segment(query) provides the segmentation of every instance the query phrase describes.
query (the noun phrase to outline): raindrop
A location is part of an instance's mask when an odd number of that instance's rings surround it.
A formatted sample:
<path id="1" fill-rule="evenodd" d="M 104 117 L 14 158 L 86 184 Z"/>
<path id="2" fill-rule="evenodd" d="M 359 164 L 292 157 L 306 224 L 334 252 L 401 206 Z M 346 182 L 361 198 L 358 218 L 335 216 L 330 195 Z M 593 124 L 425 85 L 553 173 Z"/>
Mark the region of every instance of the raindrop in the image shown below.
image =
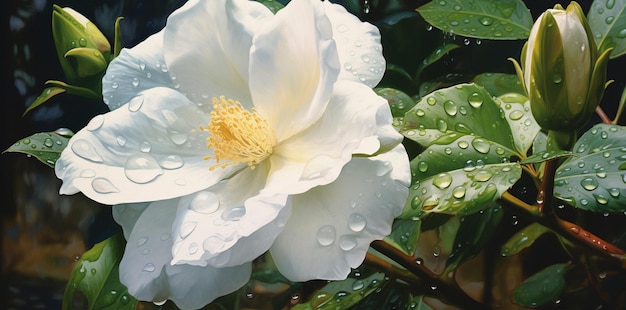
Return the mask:
<path id="1" fill-rule="evenodd" d="M 436 104 L 436 99 L 433 97 L 428 97 L 427 100 L 426 100 L 429 105 L 431 105 L 431 106 Z"/>
<path id="2" fill-rule="evenodd" d="M 122 136 L 118 136 L 117 135 L 116 140 L 118 144 L 118 145 L 122 147 L 126 145 L 127 140 L 126 137 Z"/>
<path id="3" fill-rule="evenodd" d="M 363 288 L 364 286 L 364 282 L 361 280 L 355 280 L 352 285 L 352 289 L 355 291 L 357 291 Z"/>
<path id="4" fill-rule="evenodd" d="M 159 160 L 159 166 L 163 168 L 164 169 L 170 170 L 177 169 L 183 166 L 184 165 L 184 161 L 181 156 L 175 155 L 169 155 Z"/>
<path id="5" fill-rule="evenodd" d="M 189 205 L 189 209 L 201 213 L 206 214 L 210 214 L 215 212 L 219 208 L 220 204 L 218 197 L 215 193 L 207 191 L 199 191 L 193 198 Z"/>
<path id="6" fill-rule="evenodd" d="M 524 112 L 520 110 L 513 110 L 509 115 L 509 117 L 510 119 L 515 121 L 520 119 L 524 116 Z"/>
<path id="7" fill-rule="evenodd" d="M 147 237 L 141 237 L 137 239 L 137 247 L 142 246 L 146 244 L 149 238 Z"/>
<path id="8" fill-rule="evenodd" d="M 150 143 L 146 141 L 144 141 L 140 146 L 140 148 L 139 148 L 141 152 L 147 153 L 151 151 L 152 147 Z"/>
<path id="9" fill-rule="evenodd" d="M 475 108 L 479 108 L 483 103 L 483 99 L 481 95 L 478 93 L 474 93 L 468 97 L 468 102 L 471 106 Z"/>
<path id="10" fill-rule="evenodd" d="M 71 144 L 70 149 L 77 155 L 82 158 L 89 160 L 93 162 L 100 163 L 104 161 L 97 152 L 91 143 L 84 139 L 80 139 Z"/>
<path id="11" fill-rule="evenodd" d="M 589 191 L 595 190 L 598 186 L 599 185 L 598 181 L 593 178 L 588 177 L 581 180 L 581 183 L 580 183 L 583 188 Z"/>
<path id="12" fill-rule="evenodd" d="M 339 243 L 339 247 L 344 251 L 349 251 L 355 248 L 357 244 L 356 238 L 354 236 L 348 235 L 344 235 L 340 237 Z"/>
<path id="13" fill-rule="evenodd" d="M 442 173 L 438 175 L 433 179 L 433 185 L 440 189 L 444 189 L 450 186 L 452 182 L 452 177 L 447 173 Z"/>
<path id="14" fill-rule="evenodd" d="M 477 172 L 473 179 L 476 181 L 481 182 L 485 182 L 492 178 L 492 173 L 488 171 L 484 170 L 480 170 L 482 171 Z"/>
<path id="15" fill-rule="evenodd" d="M 424 201 L 422 208 L 422 210 L 428 211 L 433 209 L 438 205 L 439 205 L 440 200 L 439 198 L 435 196 L 431 196 Z"/>
<path id="16" fill-rule="evenodd" d="M 324 246 L 328 246 L 334 243 L 336 235 L 336 231 L 334 226 L 330 225 L 325 225 L 321 227 L 320 227 L 317 232 L 317 240 L 320 245 Z"/>
<path id="17" fill-rule="evenodd" d="M 355 232 L 359 232 L 363 230 L 366 226 L 367 222 L 365 217 L 359 213 L 353 213 L 349 216 L 348 221 L 348 226 L 351 230 Z"/>
<path id="18" fill-rule="evenodd" d="M 104 115 L 98 115 L 91 119 L 90 122 L 87 124 L 86 129 L 89 131 L 94 131 L 98 129 L 103 125 L 104 121 Z"/>
<path id="19" fill-rule="evenodd" d="M 428 164 L 424 161 L 422 161 L 418 163 L 418 170 L 423 173 L 425 173 L 428 169 Z"/>
<path id="20" fill-rule="evenodd" d="M 185 222 L 181 227 L 179 233 L 180 237 L 183 239 L 187 238 L 195 229 L 197 226 L 197 222 Z"/>
<path id="21" fill-rule="evenodd" d="M 443 106 L 446 113 L 451 116 L 455 116 L 456 115 L 458 110 L 456 105 L 453 101 L 449 100 L 448 100 L 444 102 Z"/>
<path id="22" fill-rule="evenodd" d="M 124 168 L 124 172 L 127 178 L 135 183 L 142 184 L 150 182 L 163 173 L 163 172 L 157 161 L 151 156 L 143 153 L 137 153 L 128 157 L 125 164 Z"/>
<path id="23" fill-rule="evenodd" d="M 489 26 L 493 24 L 493 19 L 489 17 L 483 17 L 479 19 L 479 22 L 484 26 Z"/>
<path id="24" fill-rule="evenodd" d="M 464 198 L 466 191 L 465 187 L 463 186 L 458 186 L 454 188 L 452 192 L 453 197 L 457 199 L 461 199 Z"/>
<path id="25" fill-rule="evenodd" d="M 155 264 L 149 263 L 147 264 L 143 267 L 143 271 L 146 272 L 152 272 L 156 270 L 155 266 L 153 265 Z M 156 302 L 155 303 L 156 305 Z"/>
<path id="26" fill-rule="evenodd" d="M 129 101 L 128 106 L 129 111 L 134 112 L 138 111 L 141 107 L 143 105 L 144 99 L 143 95 L 139 95 L 134 97 Z"/>
<path id="27" fill-rule="evenodd" d="M 480 153 L 484 154 L 488 153 L 490 149 L 490 145 L 489 142 L 483 139 L 479 138 L 474 138 L 472 141 L 472 145 L 474 148 L 474 149 Z"/>
<path id="28" fill-rule="evenodd" d="M 96 178 L 92 180 L 91 185 L 95 192 L 102 194 L 115 193 L 119 192 L 119 189 L 114 186 L 110 181 L 104 178 Z"/>
<path id="29" fill-rule="evenodd" d="M 245 206 L 235 206 L 230 209 L 223 212 L 221 216 L 222 219 L 226 221 L 239 221 L 246 214 L 246 210 Z"/>

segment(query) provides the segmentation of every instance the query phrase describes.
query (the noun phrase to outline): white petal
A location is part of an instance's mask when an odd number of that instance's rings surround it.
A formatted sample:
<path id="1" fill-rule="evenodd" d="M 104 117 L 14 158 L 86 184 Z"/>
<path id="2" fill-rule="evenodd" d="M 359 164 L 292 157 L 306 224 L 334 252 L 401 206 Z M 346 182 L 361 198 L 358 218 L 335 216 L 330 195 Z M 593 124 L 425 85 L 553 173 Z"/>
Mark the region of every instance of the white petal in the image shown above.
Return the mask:
<path id="1" fill-rule="evenodd" d="M 157 302 L 169 299 L 175 302 L 178 307 L 185 309 L 198 309 L 209 303 L 218 297 L 225 295 L 238 289 L 248 281 L 251 270 L 250 264 L 227 268 L 202 267 L 187 265 L 170 265 L 172 244 L 171 227 L 176 211 L 177 199 L 151 203 L 139 217 L 128 239 L 124 255 L 120 263 L 120 281 L 127 286 L 129 293 L 140 300 Z"/>
<path id="2" fill-rule="evenodd" d="M 249 53 L 252 42 L 252 33 L 263 19 L 273 16 L 269 10 L 258 2 L 237 0 L 233 1 L 219 0 L 212 1 L 189 1 L 180 9 L 174 12 L 168 19 L 167 25 L 164 30 L 164 52 L 169 71 L 175 80 L 174 84 L 189 96 L 202 100 L 223 95 L 229 98 L 240 101 L 244 104 L 252 104 L 248 90 L 248 75 Z"/>
<path id="3" fill-rule="evenodd" d="M 267 119 L 277 136 L 279 142 L 303 130 L 319 119 L 327 104 L 339 71 L 339 63 L 329 20 L 324 14 L 322 5 L 318 1 L 294 0 L 276 14 L 254 37 L 250 58 L 250 90 L 254 104 L 260 114 Z"/>
<path id="4" fill-rule="evenodd" d="M 339 79 L 347 79 L 363 83 L 370 87 L 376 86 L 382 78 L 385 70 L 386 63 L 382 53 L 381 37 L 378 28 L 369 23 L 362 22 L 355 16 L 347 12 L 343 6 L 329 2 L 331 1 L 324 1 L 326 12 L 333 26 L 333 38 L 336 42 L 340 60 L 342 67 Z"/>
<path id="5" fill-rule="evenodd" d="M 107 71 L 102 81 L 103 95 L 103 99 L 111 111 L 125 104 L 140 92 L 153 87 L 166 87 L 173 88 L 173 84 L 167 71 L 162 52 L 163 38 L 163 33 L 160 32 L 151 36 L 147 39 L 131 49 L 122 49 L 121 53 L 109 64 Z"/>
<path id="6" fill-rule="evenodd" d="M 206 146 L 206 132 L 191 133 L 200 125 L 207 123 L 208 116 L 175 90 L 164 88 L 154 88 L 142 92 L 124 107 L 96 117 L 83 129 L 78 132 L 69 142 L 55 166 L 56 176 L 64 181 L 60 191 L 63 194 L 73 194 L 80 191 L 90 198 L 104 204 L 128 203 L 159 200 L 186 195 L 207 187 L 230 175 L 238 168 L 234 166 L 210 171 L 209 167 L 215 164 L 214 160 L 203 160 L 204 156 L 213 154 Z"/>
<path id="7" fill-rule="evenodd" d="M 207 189 L 181 199 L 173 228 L 175 241 L 172 251 L 174 258 L 171 264 L 179 264 L 184 263 L 203 266 L 208 264 L 215 267 L 234 266 L 251 261 L 268 250 L 275 238 L 281 230 L 285 217 L 289 212 L 289 207 L 284 210 L 287 203 L 287 195 L 259 196 L 259 191 L 263 188 L 269 167 L 266 162 L 256 166 L 255 170 L 245 169 L 229 179 L 223 181 Z"/>
<path id="8" fill-rule="evenodd" d="M 400 213 L 408 194 L 408 185 L 410 181 L 408 156 L 400 144 L 396 149 L 388 153 L 371 158 L 357 157 L 345 166 L 344 170 L 337 180 L 330 184 L 314 188 L 305 193 L 293 197 L 293 210 L 288 222 L 270 250 L 279 271 L 292 281 L 305 281 L 313 279 L 340 280 L 345 278 L 352 268 L 356 268 L 361 264 L 371 241 L 381 239 L 390 233 L 393 220 Z"/>
<path id="9" fill-rule="evenodd" d="M 315 186 L 327 184 L 336 179 L 344 164 L 348 162 L 354 153 L 365 154 L 371 154 L 379 150 L 380 146 L 378 135 L 385 126 L 390 127 L 392 121 L 387 101 L 377 95 L 369 88 L 363 84 L 350 81 L 338 81 L 336 85 L 328 107 L 320 120 L 305 131 L 279 144 L 274 150 L 274 154 L 270 158 L 273 167 L 268 179 L 267 190 L 292 194 L 301 193 Z M 393 142 L 394 146 L 401 142 L 401 136 L 395 132 L 389 135 L 394 137 Z"/>
<path id="10" fill-rule="evenodd" d="M 122 227 L 124 236 L 127 241 L 130 237 L 130 234 L 138 219 L 146 208 L 151 204 L 147 202 L 145 203 L 121 204 L 112 206 L 112 215 L 115 221 Z"/>

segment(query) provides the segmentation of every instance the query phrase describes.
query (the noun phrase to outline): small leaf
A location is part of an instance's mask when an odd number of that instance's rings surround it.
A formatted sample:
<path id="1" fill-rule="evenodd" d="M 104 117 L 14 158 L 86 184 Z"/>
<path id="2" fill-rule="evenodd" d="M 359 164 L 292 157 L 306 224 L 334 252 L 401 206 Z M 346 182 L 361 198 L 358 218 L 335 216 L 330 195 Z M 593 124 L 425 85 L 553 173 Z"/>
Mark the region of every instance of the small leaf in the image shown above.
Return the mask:
<path id="1" fill-rule="evenodd" d="M 525 91 L 517 75 L 513 74 L 497 73 L 483 73 L 476 76 L 472 81 L 472 82 L 482 86 L 491 94 L 494 96 L 500 96 L 511 93 L 516 93 L 521 95 L 525 95 Z"/>
<path id="2" fill-rule="evenodd" d="M 609 48 L 614 48 L 610 56 L 611 60 L 626 53 L 626 1 L 622 0 L 594 0 L 588 13 L 587 17 L 591 30 L 600 52 L 604 51 Z"/>
<path id="3" fill-rule="evenodd" d="M 256 1 L 261 3 L 268 8 L 271 12 L 275 14 L 285 6 L 281 3 L 277 1 L 273 0 L 256 0 Z"/>
<path id="4" fill-rule="evenodd" d="M 47 133 L 37 133 L 21 140 L 15 143 L 3 152 L 17 152 L 26 154 L 30 156 L 33 156 L 43 163 L 53 168 L 56 162 L 67 145 L 69 138 L 56 133 L 57 132 L 51 132 Z"/>
<path id="5" fill-rule="evenodd" d="M 464 1 L 434 0 L 421 6 L 417 10 L 425 20 L 442 31 L 449 32 L 468 37 L 496 40 L 503 40 L 526 39 L 529 35 L 533 20 L 529 10 L 521 0 L 486 0 Z"/>
<path id="6" fill-rule="evenodd" d="M 89 309 L 126 309 L 130 310 L 135 309 L 137 302 L 135 298 L 128 294 L 126 287 L 119 282 L 119 263 L 122 257 L 126 243 L 122 234 L 119 233 L 95 245 L 89 250 L 83 254 L 72 272 L 63 297 L 63 310 L 72 309 L 72 301 L 77 290 L 87 298 Z"/>
<path id="7" fill-rule="evenodd" d="M 557 264 L 547 267 L 524 281 L 513 290 L 513 301 L 520 306 L 529 307 L 538 307 L 547 303 L 557 300 L 566 286 L 566 282 L 564 276 L 564 272 L 568 264 L 563 263 L 561 264 Z"/>
<path id="8" fill-rule="evenodd" d="M 404 252 L 406 254 L 412 256 L 415 252 L 417 244 L 417 241 L 419 238 L 421 230 L 421 220 L 408 220 L 398 219 L 394 221 L 391 234 L 389 236 L 385 237 L 385 241 L 390 244 Z"/>
<path id="9" fill-rule="evenodd" d="M 58 87 L 49 87 L 44 89 L 40 95 L 29 105 L 23 114 L 23 116 L 27 114 L 30 111 L 41 105 L 47 101 L 54 96 L 61 93 L 65 92 L 64 88 Z"/>
<path id="10" fill-rule="evenodd" d="M 554 190 L 555 196 L 578 208 L 598 212 L 626 212 L 626 127 L 616 125 L 598 124 L 583 134 L 575 144 L 573 150 L 576 157 L 571 157 L 557 169 L 555 177 L 555 186 Z"/>
<path id="11" fill-rule="evenodd" d="M 446 263 L 446 270 L 445 274 L 455 269 L 464 260 L 475 255 L 481 251 L 493 235 L 501 221 L 503 216 L 502 206 L 495 204 L 481 212 L 472 214 L 464 217 L 461 222 L 455 238 L 451 253 L 448 257 Z"/>
<path id="12" fill-rule="evenodd" d="M 418 103 L 404 115 L 402 134 L 409 139 L 413 140 L 425 147 L 442 137 L 455 133 L 459 135 L 473 135 L 498 144 L 503 148 L 516 151 L 515 141 L 512 135 L 511 129 L 500 106 L 484 88 L 475 84 L 460 84 L 443 89 L 439 89 L 420 99 Z M 522 158 L 522 154 L 517 157 Z"/>
<path id="13" fill-rule="evenodd" d="M 501 102 L 501 106 L 505 115 L 505 118 L 511 129 L 516 148 L 519 152 L 520 158 L 524 158 L 541 128 L 534 119 L 530 107 L 530 102 L 527 97 L 516 93 L 508 93 L 500 96 L 498 98 Z"/>
<path id="14" fill-rule="evenodd" d="M 426 58 L 420 64 L 415 75 L 414 80 L 418 81 L 422 71 L 427 67 L 440 59 L 451 51 L 455 49 L 459 48 L 459 45 L 452 43 L 447 43 L 442 46 L 437 48 Z"/>
<path id="15" fill-rule="evenodd" d="M 548 232 L 552 231 L 539 223 L 532 223 L 527 226 L 519 231 L 515 234 L 502 246 L 501 251 L 501 255 L 505 257 L 514 255 L 518 253 L 524 249 L 530 247 L 539 237 Z"/>
<path id="16" fill-rule="evenodd" d="M 348 277 L 347 280 L 331 282 L 322 288 L 312 297 L 308 303 L 299 304 L 291 308 L 295 310 L 316 309 L 347 309 L 353 306 L 363 299 L 377 290 L 386 282 L 384 273 L 375 273 L 367 277 L 363 278 Z"/>
<path id="17" fill-rule="evenodd" d="M 411 97 L 405 93 L 399 90 L 391 88 L 376 88 L 375 91 L 378 95 L 384 98 L 388 101 L 391 111 L 393 117 L 402 117 L 410 109 L 415 105 L 415 101 Z"/>
<path id="18" fill-rule="evenodd" d="M 114 31 L 114 44 L 112 58 L 114 58 L 118 56 L 121 51 L 122 47 L 123 49 L 122 40 L 121 29 L 120 24 L 124 17 L 118 17 L 115 22 Z M 110 59 L 109 62 L 111 61 Z"/>
<path id="19" fill-rule="evenodd" d="M 64 82 L 54 80 L 50 80 L 45 83 L 49 85 L 54 85 L 55 87 L 60 88 L 66 91 L 67 93 L 93 99 L 101 99 L 101 95 L 88 88 L 70 85 Z"/>

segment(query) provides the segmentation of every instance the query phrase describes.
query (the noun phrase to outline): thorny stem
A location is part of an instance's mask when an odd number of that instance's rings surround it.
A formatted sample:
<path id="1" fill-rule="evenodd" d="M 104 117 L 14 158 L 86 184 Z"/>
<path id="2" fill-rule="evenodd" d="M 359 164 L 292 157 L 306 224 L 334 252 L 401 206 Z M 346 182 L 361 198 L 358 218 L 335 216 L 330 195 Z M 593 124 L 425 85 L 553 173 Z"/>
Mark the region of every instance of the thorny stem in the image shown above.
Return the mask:
<path id="1" fill-rule="evenodd" d="M 436 287 L 436 289 L 432 290 L 432 294 L 441 300 L 456 305 L 460 306 L 465 309 L 488 309 L 490 308 L 473 299 L 466 294 L 457 286 L 453 286 L 443 281 L 434 273 L 422 264 L 418 263 L 413 256 L 407 255 L 398 249 L 383 241 L 380 240 L 372 242 L 371 247 L 399 264 L 418 277 L 431 283 L 432 287 Z"/>

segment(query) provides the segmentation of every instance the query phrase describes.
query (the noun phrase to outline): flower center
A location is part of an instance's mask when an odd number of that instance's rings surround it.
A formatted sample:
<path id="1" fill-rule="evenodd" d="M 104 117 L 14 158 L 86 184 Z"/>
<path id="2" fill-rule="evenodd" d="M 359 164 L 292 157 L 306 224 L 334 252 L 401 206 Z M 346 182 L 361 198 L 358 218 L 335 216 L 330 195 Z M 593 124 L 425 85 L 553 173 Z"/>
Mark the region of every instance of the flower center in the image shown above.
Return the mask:
<path id="1" fill-rule="evenodd" d="M 213 97 L 213 105 L 214 109 L 210 114 L 211 120 L 207 127 L 200 126 L 200 130 L 208 132 L 209 136 L 206 140 L 207 148 L 214 150 L 214 157 L 206 156 L 205 160 L 215 158 L 217 164 L 208 168 L 212 171 L 217 167 L 224 168 L 228 166 L 244 162 L 252 169 L 259 163 L 271 154 L 276 143 L 276 137 L 274 132 L 265 119 L 257 113 L 256 109 L 252 109 L 252 112 L 245 109 L 239 102 L 221 96 L 220 99 Z"/>

